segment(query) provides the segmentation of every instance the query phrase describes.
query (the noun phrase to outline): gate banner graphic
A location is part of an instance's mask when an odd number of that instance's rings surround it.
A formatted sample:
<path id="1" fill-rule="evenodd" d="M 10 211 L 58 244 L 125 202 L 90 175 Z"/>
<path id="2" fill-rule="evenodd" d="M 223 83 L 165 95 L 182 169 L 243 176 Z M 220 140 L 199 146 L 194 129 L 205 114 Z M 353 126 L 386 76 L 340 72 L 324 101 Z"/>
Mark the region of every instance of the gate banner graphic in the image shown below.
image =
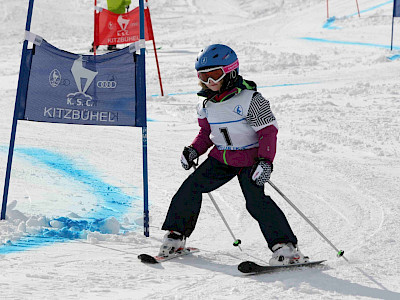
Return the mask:
<path id="1" fill-rule="evenodd" d="M 112 45 L 128 43 L 132 43 L 140 39 L 139 22 L 139 6 L 129 12 L 122 14 L 116 14 L 106 9 L 102 9 L 95 17 L 97 32 L 95 32 L 95 45 Z M 144 9 L 145 19 L 145 40 L 149 41 L 154 39 L 152 29 L 150 17 L 148 9 Z"/>
<path id="2" fill-rule="evenodd" d="M 394 6 L 393 13 L 393 17 L 400 17 L 400 0 L 394 0 Z"/>
<path id="3" fill-rule="evenodd" d="M 145 126 L 145 103 L 137 103 L 137 94 L 135 81 L 143 74 L 137 70 L 136 55 L 133 47 L 127 47 L 118 51 L 97 56 L 73 54 L 59 49 L 42 39 L 40 45 L 36 44 L 30 52 L 25 67 L 30 73 L 26 86 L 27 90 L 19 100 L 18 119 L 56 123 L 115 126 Z"/>

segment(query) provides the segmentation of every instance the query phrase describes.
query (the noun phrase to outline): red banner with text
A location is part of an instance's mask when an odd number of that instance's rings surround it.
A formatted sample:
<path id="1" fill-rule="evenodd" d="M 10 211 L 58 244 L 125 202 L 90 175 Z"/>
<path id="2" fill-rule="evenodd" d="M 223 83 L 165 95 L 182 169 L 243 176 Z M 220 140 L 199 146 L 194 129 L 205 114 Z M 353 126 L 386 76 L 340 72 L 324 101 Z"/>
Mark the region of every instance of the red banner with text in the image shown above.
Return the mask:
<path id="1" fill-rule="evenodd" d="M 140 37 L 139 9 L 138 7 L 131 11 L 123 14 L 116 14 L 106 9 L 104 9 L 96 14 L 96 25 L 97 31 L 95 35 L 95 45 L 111 45 L 131 43 L 138 41 Z M 154 39 L 150 15 L 148 9 L 144 9 L 145 19 L 145 40 L 149 41 Z"/>

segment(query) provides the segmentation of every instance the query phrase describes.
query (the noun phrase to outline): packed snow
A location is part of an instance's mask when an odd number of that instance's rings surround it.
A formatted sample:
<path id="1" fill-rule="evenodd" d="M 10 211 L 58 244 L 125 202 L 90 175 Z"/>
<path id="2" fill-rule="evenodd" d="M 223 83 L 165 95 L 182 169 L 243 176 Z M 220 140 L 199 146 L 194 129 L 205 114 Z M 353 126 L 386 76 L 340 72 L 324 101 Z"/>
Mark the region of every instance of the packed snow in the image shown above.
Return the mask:
<path id="1" fill-rule="evenodd" d="M 400 299 L 400 264 L 396 258 L 399 251 L 400 203 L 400 22 L 394 19 L 394 50 L 390 51 L 393 0 L 359 0 L 360 18 L 355 1 L 341 0 L 329 1 L 329 20 L 325 0 L 262 0 L 257 1 L 227 0 L 157 0 L 149 3 L 165 95 L 161 96 L 152 42 L 147 42 L 146 71 L 147 96 L 150 222 L 150 238 L 143 235 L 143 196 L 141 134 L 140 128 L 69 125 L 19 121 L 18 125 L 6 220 L 0 222 L 0 281 L 2 299 L 344 299 Z M 191 143 L 198 130 L 195 108 L 199 86 L 193 64 L 200 49 L 212 43 L 228 44 L 239 56 L 241 76 L 256 82 L 260 91 L 270 102 L 279 124 L 278 148 L 271 180 L 321 231 L 338 249 L 343 249 L 349 262 L 336 257 L 336 253 L 292 207 L 268 185 L 265 189 L 284 211 L 298 238 L 301 250 L 313 260 L 327 260 L 322 267 L 246 277 L 236 269 L 244 259 L 266 264 L 271 254 L 256 223 L 248 213 L 236 178 L 212 193 L 237 238 L 242 240 L 242 251 L 232 245 L 233 240 L 206 194 L 197 226 L 187 245 L 200 248 L 201 252 L 157 265 L 142 264 L 136 257 L 142 253 L 157 254 L 164 233 L 161 228 L 171 198 L 190 172 L 182 170 L 179 159 L 183 147 Z M 0 110 L 0 178 L 4 181 L 28 1 L 0 1 L 0 50 Z M 93 37 L 93 0 L 35 0 L 31 30 L 57 47 L 75 53 L 88 54 Z"/>

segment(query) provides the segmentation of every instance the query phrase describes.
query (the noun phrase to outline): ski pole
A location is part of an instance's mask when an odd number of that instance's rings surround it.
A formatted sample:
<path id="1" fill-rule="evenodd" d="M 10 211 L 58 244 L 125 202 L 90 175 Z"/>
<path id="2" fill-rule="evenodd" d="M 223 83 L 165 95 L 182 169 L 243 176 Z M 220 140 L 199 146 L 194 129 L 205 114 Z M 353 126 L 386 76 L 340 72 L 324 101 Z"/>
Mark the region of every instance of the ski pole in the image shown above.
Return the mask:
<path id="1" fill-rule="evenodd" d="M 330 245 L 337 253 L 337 257 L 342 257 L 348 262 L 349 262 L 347 258 L 345 257 L 344 256 L 344 251 L 342 250 L 338 250 L 322 232 L 305 216 L 293 203 L 270 181 L 267 182 L 271 185 L 271 187 L 275 189 L 275 191 L 279 193 L 303 218 L 303 219 L 307 221 L 310 226 Z"/>
<path id="2" fill-rule="evenodd" d="M 240 239 L 236 239 L 226 220 L 218 206 L 211 193 L 212 192 L 208 192 L 208 196 L 209 196 L 216 209 L 220 216 L 227 228 L 234 240 L 233 246 L 237 247 L 242 251 L 241 246 L 240 248 L 241 241 Z M 196 165 L 193 165 L 194 170 L 197 170 Z"/>

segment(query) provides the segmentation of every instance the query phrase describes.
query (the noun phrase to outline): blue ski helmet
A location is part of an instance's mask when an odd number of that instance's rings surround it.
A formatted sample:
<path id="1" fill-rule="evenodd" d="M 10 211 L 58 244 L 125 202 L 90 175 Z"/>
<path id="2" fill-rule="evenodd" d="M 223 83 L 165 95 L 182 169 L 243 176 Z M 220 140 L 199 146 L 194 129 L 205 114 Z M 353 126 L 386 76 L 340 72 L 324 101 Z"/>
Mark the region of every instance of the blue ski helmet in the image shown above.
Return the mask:
<path id="1" fill-rule="evenodd" d="M 236 62 L 238 58 L 235 52 L 229 47 L 225 45 L 219 44 L 213 44 L 206 47 L 200 51 L 198 55 L 196 60 L 195 67 L 197 71 L 213 67 L 222 66 L 227 66 L 232 64 Z M 236 75 L 239 71 L 238 67 L 236 69 Z"/>

